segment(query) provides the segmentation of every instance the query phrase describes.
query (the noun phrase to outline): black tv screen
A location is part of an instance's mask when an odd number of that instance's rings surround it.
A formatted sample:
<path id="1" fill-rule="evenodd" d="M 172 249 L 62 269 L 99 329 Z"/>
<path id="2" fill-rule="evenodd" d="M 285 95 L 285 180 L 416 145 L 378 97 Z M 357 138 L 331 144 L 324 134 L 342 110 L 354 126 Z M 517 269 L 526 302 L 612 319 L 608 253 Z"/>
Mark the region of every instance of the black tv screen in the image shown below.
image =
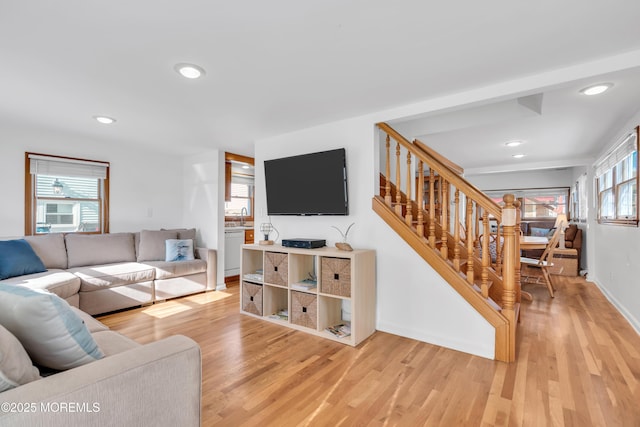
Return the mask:
<path id="1" fill-rule="evenodd" d="M 346 160 L 345 148 L 264 161 L 267 205 L 268 215 L 348 215 Z"/>

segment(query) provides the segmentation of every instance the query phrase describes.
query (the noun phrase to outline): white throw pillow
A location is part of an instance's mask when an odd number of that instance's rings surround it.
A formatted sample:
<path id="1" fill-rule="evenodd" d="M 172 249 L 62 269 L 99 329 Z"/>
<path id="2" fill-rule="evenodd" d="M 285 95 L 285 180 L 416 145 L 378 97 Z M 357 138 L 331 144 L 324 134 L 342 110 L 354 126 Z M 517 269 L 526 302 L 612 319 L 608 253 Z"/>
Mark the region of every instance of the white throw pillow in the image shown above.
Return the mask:
<path id="1" fill-rule="evenodd" d="M 70 307 L 68 303 L 56 295 L 43 290 L 33 290 L 25 287 L 0 284 L 0 324 L 12 333 L 22 344 L 33 361 L 40 365 L 57 370 L 65 370 L 82 365 L 104 357 L 84 323 Z"/>
<path id="2" fill-rule="evenodd" d="M 194 260 L 193 240 L 189 239 L 167 239 L 165 242 L 166 248 L 165 261 L 169 262 L 178 261 L 190 261 Z"/>
<path id="3" fill-rule="evenodd" d="M 34 367 L 26 351 L 16 337 L 11 334 L 8 330 L 0 325 L 0 392 L 34 381 L 40 378 L 38 369 Z"/>

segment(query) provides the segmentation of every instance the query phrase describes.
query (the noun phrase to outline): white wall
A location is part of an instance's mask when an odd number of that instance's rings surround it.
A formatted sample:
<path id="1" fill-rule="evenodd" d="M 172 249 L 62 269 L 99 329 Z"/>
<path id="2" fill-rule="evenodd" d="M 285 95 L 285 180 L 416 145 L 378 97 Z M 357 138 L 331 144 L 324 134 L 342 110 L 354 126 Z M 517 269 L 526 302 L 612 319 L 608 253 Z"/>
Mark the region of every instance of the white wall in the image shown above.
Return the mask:
<path id="1" fill-rule="evenodd" d="M 378 188 L 378 160 L 379 152 L 375 142 L 374 121 L 372 117 L 364 117 L 329 124 L 257 142 L 255 150 L 256 166 L 256 201 L 257 223 L 267 222 L 263 160 L 337 148 L 346 148 L 350 216 L 292 217 L 271 217 L 271 221 L 280 233 L 280 238 L 308 237 L 326 239 L 329 246 L 334 245 L 342 236 L 330 226 L 336 226 L 343 230 L 351 223 L 356 222 L 349 234 L 348 242 L 355 248 L 371 248 L 376 250 L 377 268 L 377 329 L 490 358 L 494 357 L 494 329 L 463 299 L 423 260 L 374 213 L 371 207 L 371 200 Z"/>
<path id="2" fill-rule="evenodd" d="M 634 227 L 603 225 L 598 224 L 595 217 L 596 205 L 593 190 L 593 168 L 589 168 L 588 180 L 590 187 L 589 220 L 588 224 L 590 232 L 589 237 L 591 243 L 587 245 L 589 252 L 589 259 L 593 260 L 590 267 L 589 274 L 590 280 L 594 281 L 640 334 L 640 261 L 640 228 Z M 604 148 L 600 154 L 604 154 L 625 134 L 640 124 L 640 110 L 625 126 L 603 143 Z"/>
<path id="3" fill-rule="evenodd" d="M 3 204 L 5 208 L 0 210 L 0 236 L 22 236 L 24 232 L 24 160 L 25 152 L 34 152 L 110 162 L 110 232 L 137 231 L 144 229 L 185 226 L 182 221 L 182 203 L 183 175 L 181 162 L 175 160 L 175 156 L 120 143 L 92 140 L 76 135 L 71 135 L 48 130 L 2 122 L 0 128 L 0 180 L 3 184 Z"/>
<path id="4" fill-rule="evenodd" d="M 208 152 L 186 157 L 183 162 L 184 170 L 184 200 L 183 204 L 184 210 L 184 223 L 191 224 L 198 229 L 198 244 L 204 247 L 218 249 L 217 280 L 217 290 L 226 288 L 224 281 L 224 188 L 225 183 L 224 168 L 224 151 L 213 150 Z"/>

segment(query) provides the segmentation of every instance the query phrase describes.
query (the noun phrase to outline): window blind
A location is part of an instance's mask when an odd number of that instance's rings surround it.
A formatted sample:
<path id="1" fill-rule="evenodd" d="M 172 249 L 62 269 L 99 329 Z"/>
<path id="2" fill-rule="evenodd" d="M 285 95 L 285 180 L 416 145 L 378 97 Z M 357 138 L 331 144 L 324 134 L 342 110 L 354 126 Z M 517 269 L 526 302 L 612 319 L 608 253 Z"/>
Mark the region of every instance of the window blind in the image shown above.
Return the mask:
<path id="1" fill-rule="evenodd" d="M 78 160 L 44 156 L 29 154 L 30 173 L 34 175 L 41 175 L 67 177 L 75 177 L 101 179 L 106 179 L 107 173 L 108 163 L 93 162 Z"/>
<path id="2" fill-rule="evenodd" d="M 615 148 L 595 163 L 595 176 L 599 177 L 612 168 L 618 163 L 637 150 L 637 134 L 633 132 L 624 137 L 623 141 Z"/>

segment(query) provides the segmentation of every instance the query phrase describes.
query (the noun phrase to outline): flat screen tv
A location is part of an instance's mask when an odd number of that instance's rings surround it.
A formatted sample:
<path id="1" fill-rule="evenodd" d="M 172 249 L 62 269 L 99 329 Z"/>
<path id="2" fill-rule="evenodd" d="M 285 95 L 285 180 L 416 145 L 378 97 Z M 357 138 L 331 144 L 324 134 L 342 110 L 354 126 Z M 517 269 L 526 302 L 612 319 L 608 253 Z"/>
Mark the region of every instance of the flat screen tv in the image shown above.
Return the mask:
<path id="1" fill-rule="evenodd" d="M 267 205 L 268 215 L 348 215 L 347 179 L 346 166 L 346 155 L 345 148 L 264 161 Z"/>

